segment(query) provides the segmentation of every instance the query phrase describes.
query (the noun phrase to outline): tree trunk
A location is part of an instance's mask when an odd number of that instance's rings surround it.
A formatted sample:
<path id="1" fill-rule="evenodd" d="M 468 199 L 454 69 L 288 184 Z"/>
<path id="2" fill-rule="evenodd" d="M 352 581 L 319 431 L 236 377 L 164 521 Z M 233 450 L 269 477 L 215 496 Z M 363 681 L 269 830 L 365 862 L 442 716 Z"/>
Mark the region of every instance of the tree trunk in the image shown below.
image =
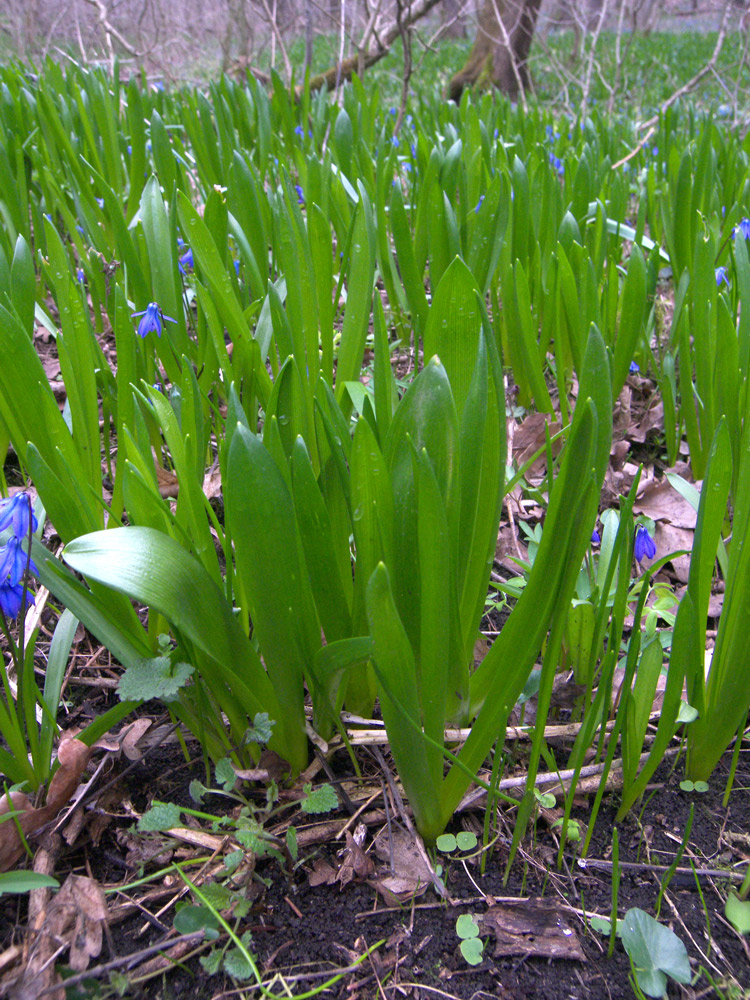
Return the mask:
<path id="1" fill-rule="evenodd" d="M 527 64 L 541 0 L 484 0 L 479 16 L 476 39 L 465 66 L 451 79 L 448 88 L 448 97 L 458 102 L 465 87 L 476 84 L 487 86 L 491 84 L 513 99 L 518 97 L 520 89 L 526 90 L 529 81 Z"/>

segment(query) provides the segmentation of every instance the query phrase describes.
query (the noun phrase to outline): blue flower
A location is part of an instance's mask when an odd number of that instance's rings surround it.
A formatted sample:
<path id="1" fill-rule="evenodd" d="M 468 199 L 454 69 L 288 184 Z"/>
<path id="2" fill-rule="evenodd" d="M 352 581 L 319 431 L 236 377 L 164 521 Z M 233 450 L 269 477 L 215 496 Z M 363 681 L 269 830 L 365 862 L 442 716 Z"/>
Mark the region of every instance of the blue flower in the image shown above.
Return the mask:
<path id="1" fill-rule="evenodd" d="M 653 559 L 656 554 L 656 545 L 645 526 L 639 524 L 636 528 L 634 547 L 635 560 L 639 563 L 644 559 Z"/>
<path id="2" fill-rule="evenodd" d="M 176 320 L 163 314 L 159 306 L 156 302 L 152 302 L 147 306 L 146 310 L 132 314 L 132 318 L 142 317 L 138 325 L 137 332 L 138 337 L 145 338 L 149 332 L 156 331 L 160 338 L 163 327 L 163 321 L 167 320 L 173 323 L 177 322 Z"/>
<path id="3" fill-rule="evenodd" d="M 234 269 L 237 276 L 239 277 L 240 267 L 240 261 L 238 260 L 234 260 L 233 265 L 234 263 Z"/>
<path id="4" fill-rule="evenodd" d="M 8 619 L 15 619 L 19 614 L 23 600 L 24 589 L 23 585 L 19 584 L 12 586 L 7 579 L 4 583 L 0 583 L 0 610 Z M 34 603 L 34 596 L 27 592 L 27 601 L 30 605 Z"/>
<path id="5" fill-rule="evenodd" d="M 294 129 L 294 133 L 300 137 L 304 137 L 304 130 L 302 126 L 301 125 L 297 125 Z"/>
<path id="6" fill-rule="evenodd" d="M 553 153 L 549 153 L 549 161 L 553 166 L 559 176 L 563 176 L 565 168 L 564 167 L 564 163 L 557 157 Z"/>
<path id="7" fill-rule="evenodd" d="M 12 525 L 13 534 L 18 539 L 26 538 L 29 533 L 29 522 L 31 522 L 31 532 L 36 531 L 38 526 L 37 518 L 33 511 L 29 495 L 22 491 L 7 498 L 0 499 L 0 533 Z"/>
<path id="8" fill-rule="evenodd" d="M 298 204 L 304 205 L 305 201 L 302 187 L 299 185 L 295 185 L 295 190 L 297 194 L 298 198 Z"/>
<path id="9" fill-rule="evenodd" d="M 23 549 L 21 540 L 13 535 L 0 551 L 0 580 L 4 584 L 9 581 L 12 587 L 17 586 L 21 581 L 27 566 L 27 555 Z M 28 559 L 29 570 L 38 576 L 38 569 L 33 560 Z"/>
<path id="10" fill-rule="evenodd" d="M 76 272 L 76 278 L 79 283 L 85 283 L 85 274 L 82 268 L 78 268 Z"/>
<path id="11" fill-rule="evenodd" d="M 745 240 L 750 239 L 750 218 L 745 217 L 741 220 L 738 227 L 735 227 L 732 232 L 732 239 L 735 239 L 738 232 L 739 232 Z"/>
<path id="12" fill-rule="evenodd" d="M 595 546 L 601 544 L 601 538 L 596 528 L 592 533 L 591 540 L 591 544 Z"/>
<path id="13" fill-rule="evenodd" d="M 478 214 L 480 210 L 485 196 L 485 194 L 481 195 L 477 204 L 474 210 L 476 214 L 477 212 Z"/>
<path id="14" fill-rule="evenodd" d="M 391 139 L 392 145 L 397 148 L 400 144 L 400 142 L 397 136 L 393 136 Z"/>
<path id="15" fill-rule="evenodd" d="M 193 253 L 191 248 L 189 248 L 178 258 L 178 265 L 180 273 L 184 275 L 186 274 L 188 270 L 193 270 L 194 266 Z"/>
<path id="16" fill-rule="evenodd" d="M 640 367 L 635 361 L 631 361 L 629 368 L 629 373 L 634 374 L 640 371 Z"/>
<path id="17" fill-rule="evenodd" d="M 730 284 L 727 274 L 727 270 L 726 266 L 720 266 L 715 269 L 715 276 L 717 287 L 721 286 L 722 282 L 726 284 L 729 288 Z"/>
<path id="18" fill-rule="evenodd" d="M 396 116 L 398 112 L 396 107 L 391 107 L 389 110 L 389 114 L 394 117 Z"/>

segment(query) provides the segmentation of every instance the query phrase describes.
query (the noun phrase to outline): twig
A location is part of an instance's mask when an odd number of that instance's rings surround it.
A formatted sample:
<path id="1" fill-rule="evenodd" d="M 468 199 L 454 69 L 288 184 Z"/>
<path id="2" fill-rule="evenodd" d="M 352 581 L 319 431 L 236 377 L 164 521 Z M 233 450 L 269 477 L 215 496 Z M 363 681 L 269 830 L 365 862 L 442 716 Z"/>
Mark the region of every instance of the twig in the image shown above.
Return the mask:
<path id="1" fill-rule="evenodd" d="M 75 985 L 89 978 L 100 978 L 110 972 L 123 967 L 131 967 L 137 964 L 142 960 L 165 950 L 170 950 L 178 944 L 198 942 L 204 940 L 205 930 L 201 930 L 178 936 L 169 941 L 165 941 L 152 945 L 126 956 L 121 957 L 104 964 L 90 968 L 76 975 L 66 978 L 64 982 L 65 987 Z M 39 996 L 59 990 L 59 983 L 40 990 Z"/>
<path id="2" fill-rule="evenodd" d="M 685 84 L 672 93 L 662 104 L 658 113 L 639 125 L 638 127 L 652 129 L 658 125 L 661 115 L 679 99 L 694 88 L 704 76 L 710 73 L 715 67 L 726 37 L 730 11 L 733 5 L 731 0 L 725 0 L 724 9 L 715 47 L 711 57 L 707 63 Z"/>

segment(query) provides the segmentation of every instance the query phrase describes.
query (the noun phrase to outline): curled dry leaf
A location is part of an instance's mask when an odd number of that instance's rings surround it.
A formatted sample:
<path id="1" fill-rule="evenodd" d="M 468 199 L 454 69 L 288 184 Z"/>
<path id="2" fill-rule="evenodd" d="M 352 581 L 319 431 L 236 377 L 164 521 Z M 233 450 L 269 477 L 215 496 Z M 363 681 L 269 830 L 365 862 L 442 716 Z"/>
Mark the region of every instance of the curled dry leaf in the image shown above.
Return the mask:
<path id="1" fill-rule="evenodd" d="M 0 872 L 10 870 L 24 853 L 24 846 L 19 832 L 18 824 L 26 839 L 53 820 L 70 799 L 77 788 L 92 750 L 79 740 L 70 738 L 61 740 L 58 751 L 59 768 L 50 782 L 45 806 L 35 809 L 27 797 L 19 793 L 11 793 L 11 807 L 23 813 L 17 817 L 18 823 L 9 820 L 0 824 Z M 10 807 L 5 795 L 0 800 L 0 814 L 8 812 Z"/>

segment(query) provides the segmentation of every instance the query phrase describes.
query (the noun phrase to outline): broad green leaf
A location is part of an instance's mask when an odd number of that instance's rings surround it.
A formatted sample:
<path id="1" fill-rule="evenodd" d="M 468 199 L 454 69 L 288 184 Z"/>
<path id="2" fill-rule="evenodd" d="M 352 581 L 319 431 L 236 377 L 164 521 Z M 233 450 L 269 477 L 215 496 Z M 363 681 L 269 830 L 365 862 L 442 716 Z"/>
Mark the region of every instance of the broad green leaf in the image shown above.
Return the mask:
<path id="1" fill-rule="evenodd" d="M 689 983 L 691 979 L 690 963 L 685 945 L 672 930 L 660 924 L 642 909 L 632 908 L 626 914 L 621 926 L 621 940 L 631 961 L 638 984 L 646 995 L 657 998 L 664 996 L 668 976 L 680 983 Z"/>
<path id="2" fill-rule="evenodd" d="M 149 660 L 142 660 L 129 666 L 118 682 L 118 695 L 123 700 L 144 701 L 153 698 L 169 701 L 176 695 L 180 688 L 184 687 L 194 672 L 194 668 L 187 663 L 175 663 L 168 657 L 157 657 Z"/>

